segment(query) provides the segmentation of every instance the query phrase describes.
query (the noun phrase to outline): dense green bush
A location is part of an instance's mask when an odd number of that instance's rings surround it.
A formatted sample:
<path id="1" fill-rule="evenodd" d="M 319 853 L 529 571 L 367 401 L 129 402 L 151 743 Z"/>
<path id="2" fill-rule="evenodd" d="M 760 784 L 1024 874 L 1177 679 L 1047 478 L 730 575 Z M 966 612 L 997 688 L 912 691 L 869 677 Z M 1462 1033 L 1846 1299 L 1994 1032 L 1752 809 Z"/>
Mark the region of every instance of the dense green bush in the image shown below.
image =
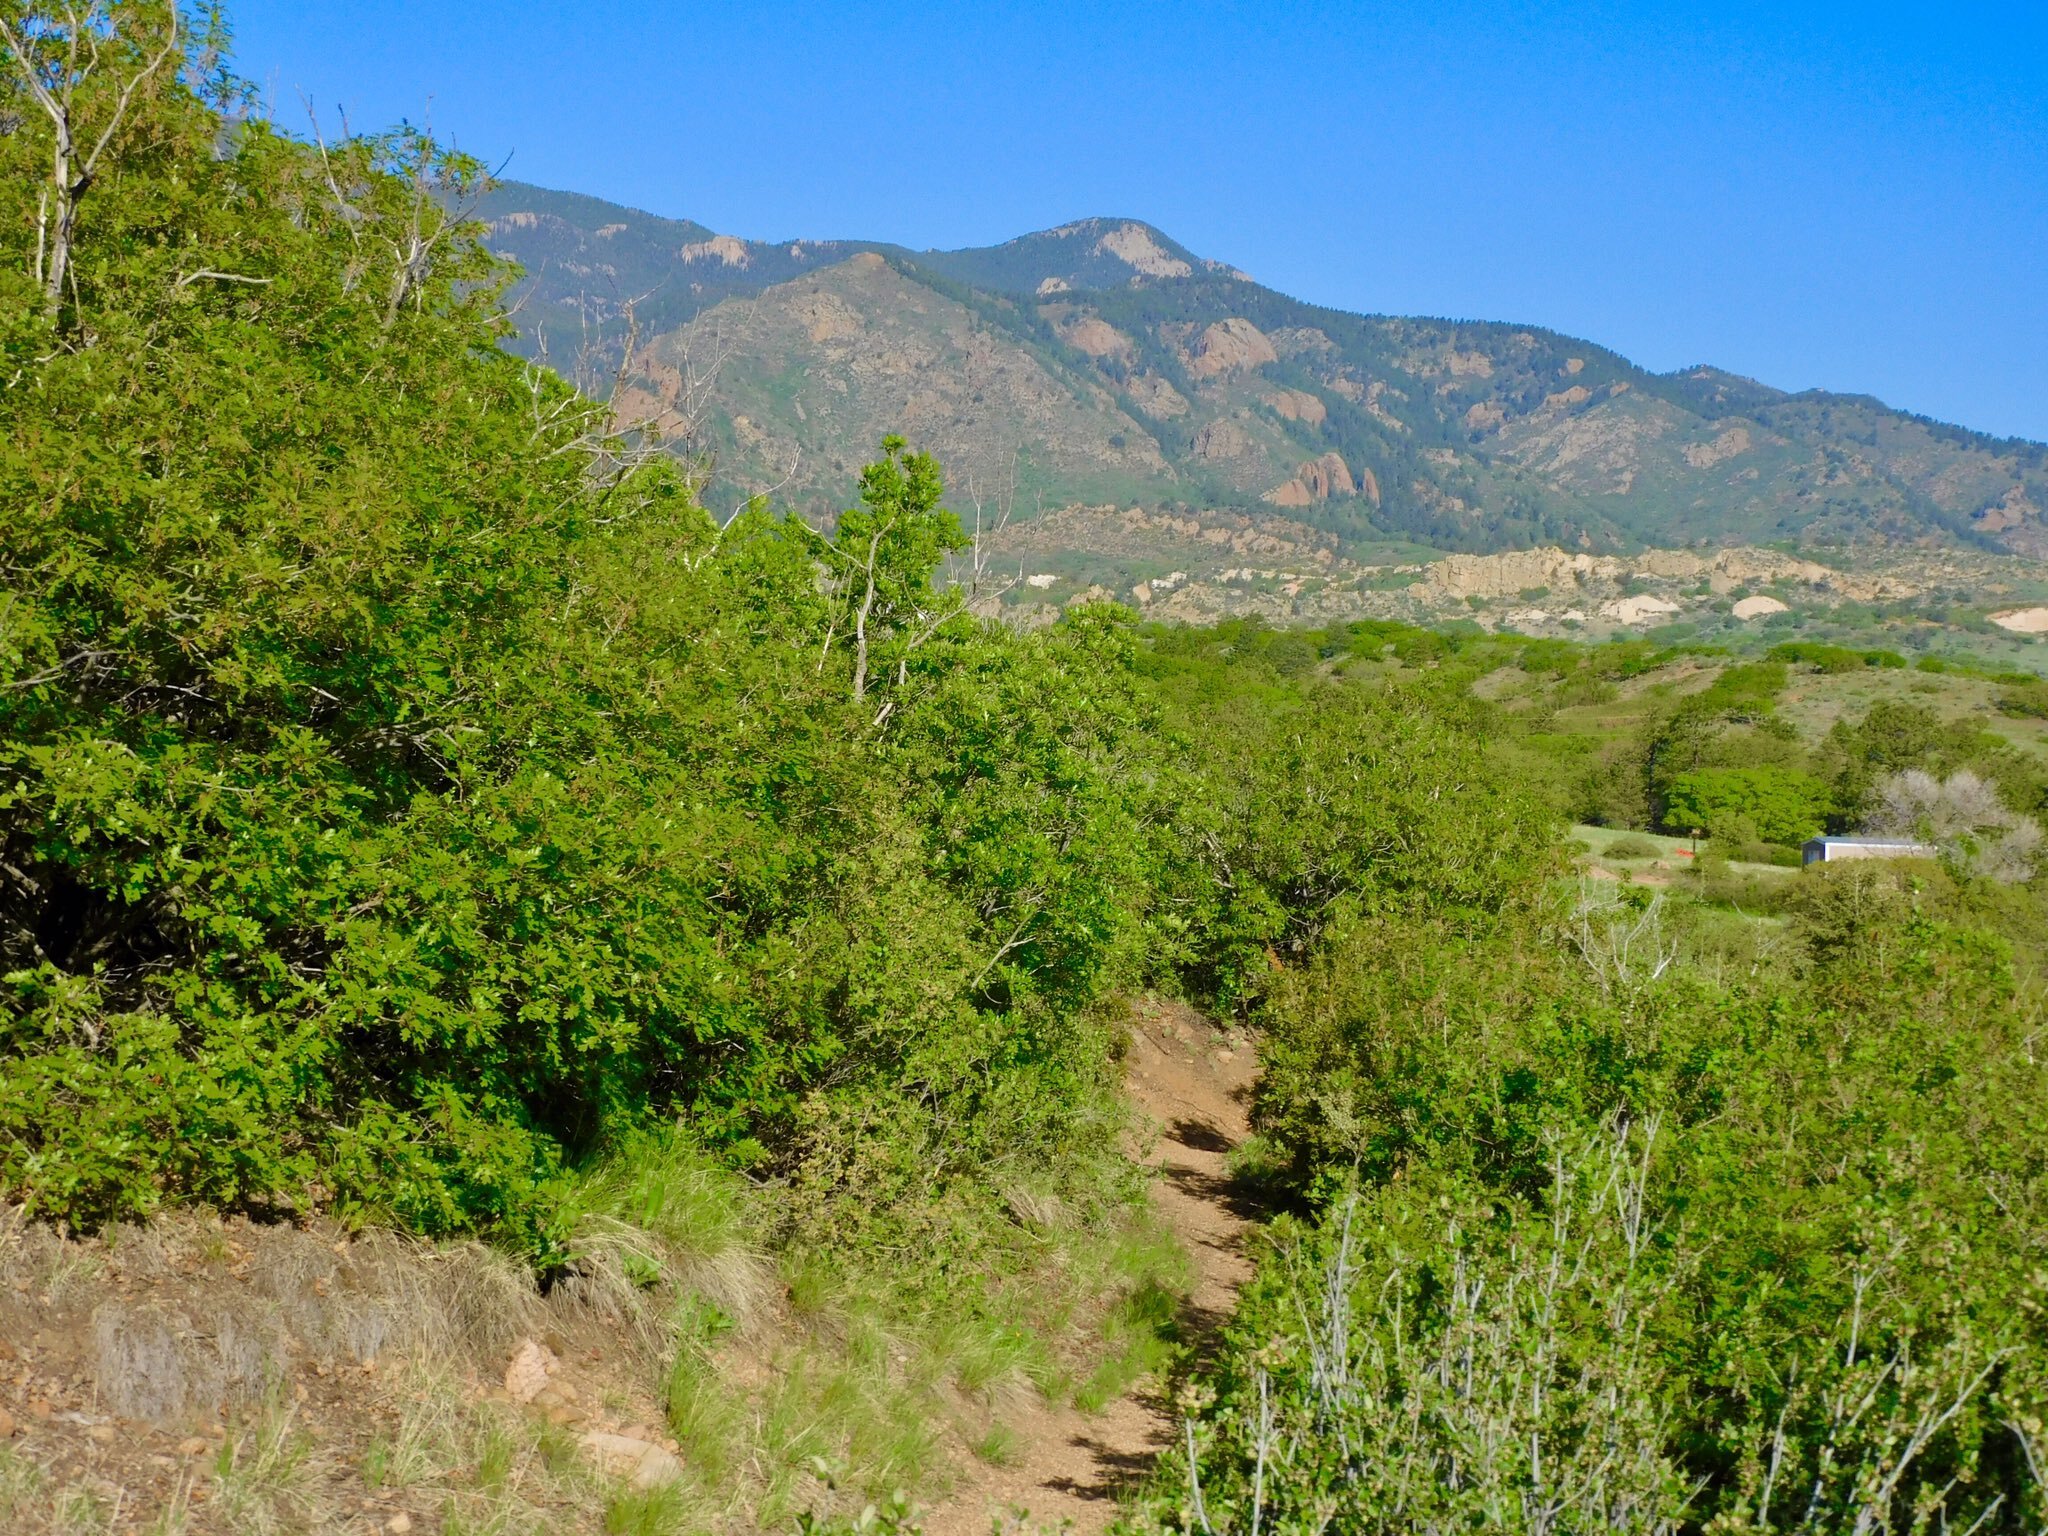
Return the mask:
<path id="1" fill-rule="evenodd" d="M 888 443 L 831 539 L 756 510 L 716 528 L 674 473 L 556 380 L 500 351 L 502 270 L 456 215 L 479 170 L 408 133 L 311 147 L 283 137 L 186 72 L 155 75 L 120 127 L 82 211 L 74 282 L 52 307 L 35 290 L 33 246 L 49 124 L 23 99 L 0 151 L 0 504 L 7 601 L 0 609 L 0 1187 L 46 1214 L 93 1223 L 179 1196 L 244 1207 L 388 1217 L 424 1230 L 500 1229 L 546 1248 L 544 1189 L 563 1161 L 674 1115 L 732 1163 L 801 1172 L 812 1188 L 857 1182 L 876 1209 L 997 1164 L 1074 1163 L 1114 1147 L 1108 1029 L 1088 1005 L 1140 961 L 1150 816 L 1134 755 L 1151 737 L 1121 620 L 1088 612 L 1029 639 L 972 621 L 930 578 L 960 537 L 930 460 Z M 109 111 L 105 73 L 81 87 L 81 110 Z M 144 31 L 164 13 L 138 4 L 115 19 Z"/>
<path id="2" fill-rule="evenodd" d="M 1904 769 L 1980 772 L 2014 805 L 2034 804 L 2039 763 L 1974 726 L 1891 701 L 1842 718 L 1816 746 L 1777 713 L 1792 656 L 1699 674 L 1685 664 L 1634 693 L 1630 736 L 1568 736 L 1542 707 L 1587 671 L 1475 638 L 1455 638 L 1370 673 L 1384 696 L 1462 738 L 1464 814 L 1489 807 L 1488 788 L 1571 772 L 1586 820 L 1709 825 L 1717 838 L 1695 877 L 1661 888 L 1561 882 L 1540 861 L 1498 868 L 1488 909 L 1339 899 L 1274 950 L 1237 996 L 1261 1035 L 1254 1143 L 1238 1162 L 1285 1217 L 1217 1359 L 1185 1385 L 1191 1425 L 1132 1524 L 1183 1531 L 1449 1527 L 1752 1531 L 2037 1529 L 2048 1389 L 2038 1251 L 2048 1220 L 2048 1085 L 2036 1049 L 2043 956 L 2040 893 L 1922 865 L 1845 865 L 1789 876 L 1729 869 L 1725 854 L 1791 864 L 1790 840 L 1864 812 L 1873 788 Z M 1295 689 L 1193 665 L 1210 643 L 1198 633 L 1157 640 L 1148 663 L 1198 742 L 1291 721 Z M 1492 679 L 1487 694 L 1536 701 L 1514 712 L 1457 698 L 1497 668 L 1517 666 L 1527 681 Z M 1248 838 L 1288 843 L 1292 813 L 1245 816 Z M 1426 838 L 1394 854 L 1427 863 Z"/>
<path id="3" fill-rule="evenodd" d="M 1661 857 L 1665 851 L 1662 845 L 1648 837 L 1633 834 L 1614 839 L 1601 852 L 1605 858 L 1624 860 L 1651 859 Z"/>
<path id="4" fill-rule="evenodd" d="M 1145 665 L 1162 694 L 1168 728 L 1191 750 L 1177 754 L 1159 798 L 1170 805 L 1170 846 L 1186 852 L 1167 861 L 1157 876 L 1154 923 L 1168 961 L 1198 990 L 1226 1007 L 1250 1003 L 1278 971 L 1308 955 L 1327 932 L 1365 915 L 1432 915 L 1472 933 L 1485 933 L 1528 894 L 1534 875 L 1554 866 L 1556 825 L 1542 807 L 1482 768 L 1472 720 L 1486 711 L 1458 684 L 1378 693 L 1339 683 L 1283 678 L 1218 642 L 1229 630 L 1159 638 Z"/>
<path id="5" fill-rule="evenodd" d="M 501 351 L 503 271 L 459 216 L 480 169 L 409 132 L 308 146 L 238 113 L 238 86 L 197 69 L 210 38 L 136 94 L 80 214 L 74 282 L 46 305 L 32 249 L 49 124 L 25 99 L 1 145 L 0 346 L 6 607 L 0 617 L 0 1051 L 0 1185 L 46 1214 L 90 1224 L 174 1199 L 506 1233 L 551 1253 L 548 1191 L 563 1165 L 674 1119 L 727 1163 L 790 1177 L 790 1208 L 865 1214 L 940 1207 L 951 1182 L 1001 1169 L 1076 1168 L 1117 1146 L 1110 991 L 1146 976 L 1246 1008 L 1336 926 L 1387 919 L 1490 933 L 1554 859 L 1548 813 L 1479 768 L 1473 736 L 1494 714 L 1464 686 L 1500 647 L 1490 636 L 1371 625 L 1319 636 L 1226 624 L 1184 656 L 1109 611 L 1080 611 L 1029 637 L 973 621 L 931 578 L 962 537 L 930 460 L 891 440 L 829 536 L 755 508 L 718 528 L 667 462 L 553 377 Z M 1321 658 L 1387 646 L 1414 674 L 1385 696 L 1323 680 Z M 166 12 L 145 2 L 114 10 L 117 42 L 161 28 Z M 84 81 L 80 110 L 107 113 L 118 74 Z M 1531 665 L 1577 665 L 1553 645 Z"/>
<path id="6" fill-rule="evenodd" d="M 1798 846 L 1758 841 L 1748 841 L 1735 843 L 1728 851 L 1728 858 L 1742 862 L 1774 865 L 1787 868 L 1801 868 L 1803 861 L 1802 851 Z"/>
<path id="7" fill-rule="evenodd" d="M 2034 679 L 2026 682 L 2013 684 L 2001 689 L 1996 700 L 1999 710 L 2009 716 L 2040 719 L 2048 717 L 2048 681 Z"/>
<path id="8" fill-rule="evenodd" d="M 1888 650 L 1859 650 L 1818 642 L 1787 642 L 1773 647 L 1768 654 L 1771 661 L 1809 665 L 1824 673 L 1842 673 L 1869 667 L 1899 669 L 1908 665 L 1902 655 Z"/>
<path id="9" fill-rule="evenodd" d="M 2048 1072 L 2034 1047 L 2039 1001 L 2019 985 L 2000 928 L 2022 926 L 2032 901 L 1917 865 L 1826 868 L 1787 883 L 1790 953 L 1746 973 L 1640 963 L 1667 952 L 1658 894 L 1628 893 L 1634 916 L 1578 929 L 1537 907 L 1481 945 L 1402 920 L 1331 933 L 1304 970 L 1266 996 L 1257 1118 L 1267 1176 L 1291 1180 L 1320 1214 L 1280 1232 L 1216 1365 L 1192 1385 L 1193 1429 L 1139 1517 L 1145 1529 L 1244 1529 L 1254 1502 L 1274 1529 L 1401 1524 L 1426 1513 L 1497 1529 L 1726 1530 L 2035 1529 L 2046 1510 L 2037 1472 L 2048 1410 L 2048 1314 L 2037 1245 L 2048 1226 Z M 1585 965 L 1600 942 L 1635 944 L 1638 963 Z"/>

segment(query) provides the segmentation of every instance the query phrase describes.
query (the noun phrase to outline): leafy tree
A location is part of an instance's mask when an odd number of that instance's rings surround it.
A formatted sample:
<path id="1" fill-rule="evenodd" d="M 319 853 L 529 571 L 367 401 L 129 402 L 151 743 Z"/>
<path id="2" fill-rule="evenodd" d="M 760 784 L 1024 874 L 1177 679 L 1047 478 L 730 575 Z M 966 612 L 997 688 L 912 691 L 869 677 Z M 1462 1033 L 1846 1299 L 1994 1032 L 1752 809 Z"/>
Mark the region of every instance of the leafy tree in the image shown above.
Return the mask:
<path id="1" fill-rule="evenodd" d="M 118 154 L 150 95 L 170 87 L 178 66 L 186 60 L 177 4 L 117 1 L 51 9 L 30 5 L 0 16 L 0 43 L 7 51 L 9 95 L 25 100 L 47 123 L 48 165 L 38 190 L 33 272 L 42 291 L 44 319 L 55 324 L 64 318 L 64 299 L 76 289 L 73 265 L 83 204 L 112 152 Z M 220 23 L 215 18 L 207 42 L 216 42 Z"/>
<path id="2" fill-rule="evenodd" d="M 908 655 L 961 609 L 957 595 L 936 595 L 932 580 L 945 556 L 966 547 L 969 542 L 955 514 L 938 505 L 943 492 L 938 462 L 928 453 L 910 451 L 904 439 L 894 435 L 883 438 L 880 457 L 861 471 L 860 506 L 842 513 L 827 549 L 851 611 L 847 621 L 854 645 L 852 688 L 856 700 L 867 696 L 872 660 L 894 661 L 901 677 Z"/>
<path id="3" fill-rule="evenodd" d="M 1745 825 L 1768 843 L 1797 844 L 1821 831 L 1829 802 L 1825 785 L 1803 773 L 1772 767 L 1704 769 L 1678 776 L 1667 794 L 1664 819 L 1670 828 L 1705 828 L 1716 840 L 1745 841 Z"/>
<path id="4" fill-rule="evenodd" d="M 2043 838 L 2038 824 L 2008 809 L 1994 787 L 1965 769 L 1943 781 L 1916 769 L 1891 776 L 1876 786 L 1869 830 L 1925 840 L 1961 865 L 2006 884 L 2025 880 L 2032 876 Z"/>

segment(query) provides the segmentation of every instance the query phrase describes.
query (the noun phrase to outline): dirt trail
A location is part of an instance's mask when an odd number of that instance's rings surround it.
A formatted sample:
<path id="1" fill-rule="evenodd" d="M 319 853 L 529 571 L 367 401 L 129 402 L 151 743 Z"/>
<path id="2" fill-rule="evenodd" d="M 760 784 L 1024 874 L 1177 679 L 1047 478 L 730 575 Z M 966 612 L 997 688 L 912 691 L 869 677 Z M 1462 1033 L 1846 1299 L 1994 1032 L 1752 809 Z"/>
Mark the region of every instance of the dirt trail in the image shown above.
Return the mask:
<path id="1" fill-rule="evenodd" d="M 1252 1215 L 1232 1198 L 1224 1158 L 1248 1133 L 1245 1102 L 1257 1070 L 1253 1050 L 1183 1005 L 1149 1002 L 1134 1008 L 1126 1081 L 1131 1100 L 1160 1130 L 1146 1161 L 1161 1170 L 1153 1194 L 1155 1205 L 1195 1260 L 1197 1281 L 1184 1315 L 1185 1325 L 1199 1338 L 1227 1320 L 1237 1291 L 1252 1272 L 1242 1248 Z M 1050 1528 L 1065 1520 L 1077 1536 L 1104 1531 L 1115 1515 L 1118 1496 L 1144 1475 L 1178 1425 L 1157 1381 L 1148 1381 L 1095 1416 L 1042 1405 L 1011 1422 L 1021 1449 L 1009 1467 L 982 1466 L 924 1519 L 929 1536 L 986 1536 L 992 1516 L 1019 1506 Z"/>

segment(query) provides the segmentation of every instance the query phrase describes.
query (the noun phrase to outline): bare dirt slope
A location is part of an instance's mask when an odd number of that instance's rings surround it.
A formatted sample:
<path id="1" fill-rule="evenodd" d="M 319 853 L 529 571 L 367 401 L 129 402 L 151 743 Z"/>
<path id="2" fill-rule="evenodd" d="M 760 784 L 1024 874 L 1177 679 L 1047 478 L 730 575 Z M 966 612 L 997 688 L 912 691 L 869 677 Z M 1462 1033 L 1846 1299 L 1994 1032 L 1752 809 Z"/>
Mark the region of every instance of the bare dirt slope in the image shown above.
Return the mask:
<path id="1" fill-rule="evenodd" d="M 1234 1198 L 1225 1166 L 1226 1154 L 1249 1134 L 1246 1105 L 1256 1068 L 1250 1043 L 1224 1032 L 1184 1005 L 1146 1001 L 1135 1008 L 1126 1067 L 1128 1094 L 1158 1132 L 1144 1158 L 1161 1172 L 1153 1196 L 1161 1214 L 1187 1247 L 1196 1265 L 1196 1284 L 1186 1306 L 1184 1325 L 1198 1341 L 1227 1320 L 1237 1291 L 1252 1271 L 1244 1246 L 1253 1215 Z M 1178 1423 L 1161 1382 L 1150 1380 L 1097 1415 L 1044 1407 L 1015 1421 L 1020 1450 L 1009 1466 L 982 1468 L 925 1518 L 928 1536 L 983 1536 L 993 1517 L 1021 1507 L 1048 1529 L 1066 1521 L 1077 1536 L 1104 1531 L 1115 1516 L 1118 1497 L 1146 1474 Z"/>

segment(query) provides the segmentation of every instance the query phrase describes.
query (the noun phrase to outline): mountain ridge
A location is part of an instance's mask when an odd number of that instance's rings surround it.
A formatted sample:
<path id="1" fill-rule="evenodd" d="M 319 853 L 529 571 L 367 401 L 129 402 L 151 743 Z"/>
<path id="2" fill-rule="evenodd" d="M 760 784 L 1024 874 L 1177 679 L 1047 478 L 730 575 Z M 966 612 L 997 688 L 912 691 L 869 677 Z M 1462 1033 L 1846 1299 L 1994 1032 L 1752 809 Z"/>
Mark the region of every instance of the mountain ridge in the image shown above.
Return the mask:
<path id="1" fill-rule="evenodd" d="M 945 457 L 980 456 L 973 475 L 986 486 L 1006 455 L 1023 513 L 1101 502 L 1237 513 L 1280 511 L 1359 549 L 1389 543 L 1474 553 L 1551 545 L 1597 552 L 1707 544 L 1924 547 L 2048 557 L 2048 448 L 1896 410 L 1868 395 L 1784 390 L 1706 363 L 1656 374 L 1602 344 L 1514 322 L 1359 314 L 1292 298 L 1193 251 L 1146 221 L 1096 215 L 985 247 L 930 252 L 869 240 L 750 241 L 585 196 L 502 183 L 479 206 L 492 248 L 522 264 L 517 345 L 532 351 L 569 328 L 586 348 L 625 364 L 645 404 L 692 387 L 689 415 L 714 458 L 713 491 L 731 501 L 771 486 L 807 515 L 828 520 L 847 493 L 847 471 L 884 431 L 902 429 Z M 720 357 L 718 377 L 683 381 L 677 359 Z M 901 281 L 869 281 L 879 265 Z"/>

